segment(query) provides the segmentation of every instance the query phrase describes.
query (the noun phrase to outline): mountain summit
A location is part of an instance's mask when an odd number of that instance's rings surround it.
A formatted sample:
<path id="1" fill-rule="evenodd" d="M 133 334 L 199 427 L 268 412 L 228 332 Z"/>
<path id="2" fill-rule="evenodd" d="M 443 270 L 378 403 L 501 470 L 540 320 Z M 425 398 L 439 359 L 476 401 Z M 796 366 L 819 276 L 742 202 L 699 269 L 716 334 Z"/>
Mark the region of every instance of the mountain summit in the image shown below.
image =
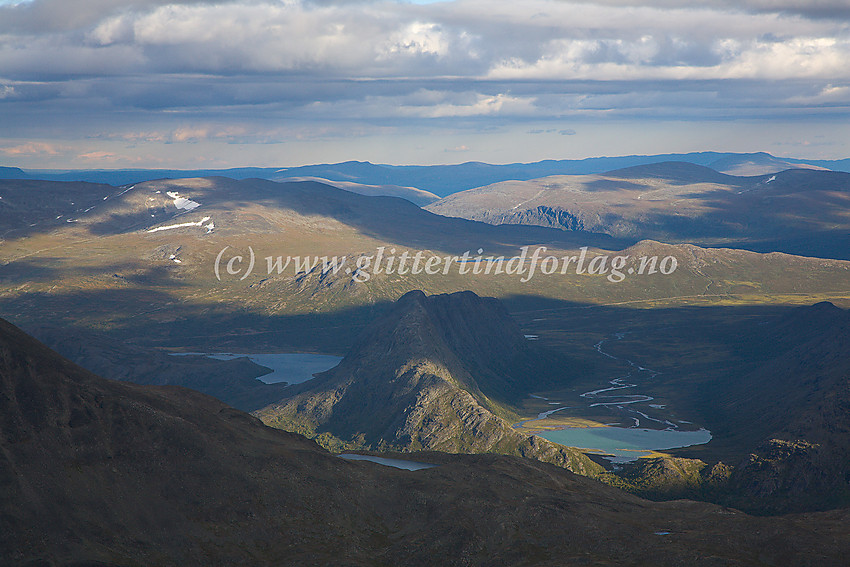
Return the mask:
<path id="1" fill-rule="evenodd" d="M 457 453 L 491 452 L 532 457 L 585 473 L 596 471 L 599 467 L 579 452 L 512 430 L 508 420 L 517 418 L 510 405 L 529 392 L 555 382 L 577 369 L 573 362 L 530 345 L 498 299 L 482 298 L 469 291 L 429 296 L 418 290 L 403 295 L 391 310 L 370 325 L 340 364 L 311 381 L 293 388 L 291 396 L 258 412 L 262 420 L 270 425 L 313 435 L 330 434 L 339 441 L 361 448 L 404 451 L 435 450 Z"/>

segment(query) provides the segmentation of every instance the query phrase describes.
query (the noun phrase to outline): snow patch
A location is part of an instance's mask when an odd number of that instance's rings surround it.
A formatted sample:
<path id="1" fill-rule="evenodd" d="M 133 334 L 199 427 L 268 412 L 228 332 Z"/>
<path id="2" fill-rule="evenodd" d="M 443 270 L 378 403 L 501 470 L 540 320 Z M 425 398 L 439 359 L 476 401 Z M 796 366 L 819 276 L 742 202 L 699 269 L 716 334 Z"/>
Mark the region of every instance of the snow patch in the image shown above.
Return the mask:
<path id="1" fill-rule="evenodd" d="M 196 202 L 184 197 L 180 197 L 178 192 L 174 191 L 175 192 L 170 191 L 166 193 L 173 201 L 176 208 L 182 210 L 190 211 L 200 206 L 200 203 Z"/>
<path id="2" fill-rule="evenodd" d="M 196 222 L 189 222 L 159 227 L 147 230 L 146 232 L 150 233 L 178 228 L 191 227 L 201 227 L 212 218 L 207 216 Z"/>

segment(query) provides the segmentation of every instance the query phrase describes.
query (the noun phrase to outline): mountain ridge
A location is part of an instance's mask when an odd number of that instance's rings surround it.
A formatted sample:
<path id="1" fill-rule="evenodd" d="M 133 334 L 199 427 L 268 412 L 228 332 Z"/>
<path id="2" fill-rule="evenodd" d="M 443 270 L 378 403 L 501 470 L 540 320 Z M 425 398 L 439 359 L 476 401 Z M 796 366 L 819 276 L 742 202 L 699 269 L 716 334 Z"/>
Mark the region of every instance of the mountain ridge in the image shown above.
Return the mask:
<path id="1" fill-rule="evenodd" d="M 256 413 L 266 424 L 312 435 L 328 434 L 356 448 L 400 451 L 431 450 L 478 453 L 487 452 L 525 456 L 551 462 L 586 475 L 602 469 L 578 451 L 514 431 L 505 419 L 517 419 L 510 406 L 534 387 L 544 387 L 562 377 L 563 367 L 570 361 L 533 349 L 499 302 L 467 291 L 431 296 L 413 290 L 400 298 L 392 309 L 370 325 L 338 366 L 310 381 L 292 388 L 284 399 Z"/>
<path id="2" fill-rule="evenodd" d="M 495 225 L 514 224 L 541 226 L 569 231 L 580 230 L 621 238 L 650 239 L 670 243 L 689 243 L 710 247 L 741 248 L 759 252 L 777 251 L 807 256 L 850 260 L 850 225 L 846 213 L 850 208 L 850 173 L 807 169 L 792 169 L 772 174 L 746 177 L 723 174 L 703 166 L 681 162 L 665 162 L 637 166 L 601 174 L 578 176 L 555 176 L 525 181 L 508 181 L 453 194 L 425 207 L 429 211 L 447 216 L 484 222 Z"/>
<path id="3" fill-rule="evenodd" d="M 275 180 L 286 177 L 318 177 L 341 182 L 353 182 L 369 185 L 395 185 L 429 191 L 443 197 L 456 192 L 508 180 L 526 180 L 555 175 L 597 174 L 621 168 L 664 161 L 685 161 L 706 166 L 726 160 L 737 163 L 753 160 L 760 153 L 700 152 L 648 155 L 606 156 L 563 160 L 549 159 L 527 163 L 493 164 L 478 162 L 432 165 L 391 165 L 352 160 L 333 164 L 317 164 L 286 167 L 250 167 L 225 169 L 81 170 L 41 170 L 23 171 L 24 178 L 63 181 L 83 181 L 105 183 L 118 186 L 161 178 L 189 178 L 221 175 L 237 179 L 256 177 Z M 850 172 L 850 159 L 836 160 L 809 160 L 790 158 L 776 158 L 767 154 L 777 166 L 772 170 L 763 170 L 758 173 L 771 173 L 792 167 L 817 167 Z M 7 172 L 6 175 L 22 175 L 17 172 Z M 0 179 L 5 173 L 0 169 Z"/>

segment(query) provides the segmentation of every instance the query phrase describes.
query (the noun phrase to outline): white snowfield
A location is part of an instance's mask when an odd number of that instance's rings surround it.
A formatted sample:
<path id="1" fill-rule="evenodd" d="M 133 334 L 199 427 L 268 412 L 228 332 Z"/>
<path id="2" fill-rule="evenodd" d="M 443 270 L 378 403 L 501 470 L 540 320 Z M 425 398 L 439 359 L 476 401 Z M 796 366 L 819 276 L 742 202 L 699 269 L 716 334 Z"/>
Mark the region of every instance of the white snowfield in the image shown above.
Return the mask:
<path id="1" fill-rule="evenodd" d="M 131 190 L 135 188 L 135 185 L 131 185 L 125 189 L 120 193 L 117 195 L 115 196 L 118 197 L 122 196 L 126 193 Z"/>
<path id="2" fill-rule="evenodd" d="M 207 222 L 211 220 L 211 217 L 207 216 L 196 222 L 189 222 L 170 225 L 153 228 L 146 231 L 147 233 L 151 233 L 166 230 L 189 227 L 201 227 Z M 210 233 L 213 230 L 208 226 L 206 227 Z"/>
<path id="3" fill-rule="evenodd" d="M 183 197 L 180 197 L 178 192 L 168 191 L 167 195 L 174 200 L 174 204 L 177 209 L 183 210 L 190 211 L 200 206 L 200 203 L 191 200 Z"/>

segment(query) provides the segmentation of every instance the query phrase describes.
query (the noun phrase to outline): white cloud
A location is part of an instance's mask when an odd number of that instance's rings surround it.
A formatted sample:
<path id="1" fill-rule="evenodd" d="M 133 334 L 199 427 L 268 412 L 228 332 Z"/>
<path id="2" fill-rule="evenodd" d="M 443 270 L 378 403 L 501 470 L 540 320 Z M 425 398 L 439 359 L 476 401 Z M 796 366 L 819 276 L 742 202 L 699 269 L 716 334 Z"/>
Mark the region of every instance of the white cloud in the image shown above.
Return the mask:
<path id="1" fill-rule="evenodd" d="M 86 17 L 74 31 L 9 29 L 0 39 L 0 66 L 8 74 L 27 71 L 34 75 L 108 73 L 269 73 L 308 72 L 330 76 L 361 77 L 451 76 L 512 78 L 535 77 L 570 79 L 709 78 L 746 76 L 775 78 L 847 75 L 835 62 L 845 55 L 850 30 L 839 22 L 776 12 L 743 13 L 721 3 L 659 7 L 644 2 L 631 5 L 530 0 L 522 3 L 467 0 L 425 6 L 392 2 L 326 3 L 259 1 L 216 3 L 99 0 L 101 18 Z M 33 7 L 57 7 L 51 0 L 35 1 Z M 783 67 L 783 58 L 790 55 L 797 62 Z M 761 73 L 753 65 L 772 67 L 771 73 Z"/>
<path id="2" fill-rule="evenodd" d="M 64 149 L 54 144 L 42 142 L 28 142 L 26 143 L 10 146 L 0 147 L 0 153 L 10 157 L 33 156 L 58 156 Z"/>
<path id="3" fill-rule="evenodd" d="M 841 105 L 850 106 L 850 86 L 836 86 L 828 84 L 818 89 L 814 94 L 803 94 L 791 97 L 786 101 L 790 104 L 808 107 L 819 105 Z"/>
<path id="4" fill-rule="evenodd" d="M 438 24 L 433 23 L 413 22 L 401 30 L 391 34 L 386 44 L 380 49 L 379 58 L 386 58 L 397 54 L 408 55 L 425 55 L 444 56 L 448 54 L 450 42 Z"/>
<path id="5" fill-rule="evenodd" d="M 17 139 L 86 136 L 117 144 L 278 143 L 290 137 L 313 140 L 427 123 L 467 124 L 471 128 L 499 127 L 506 121 L 646 116 L 684 119 L 759 118 L 774 113 L 809 115 L 816 111 L 846 118 L 846 90 L 850 84 L 850 31 L 845 0 L 794 2 L 790 0 L 711 0 L 696 4 L 672 0 L 600 0 L 580 2 L 553 0 L 458 0 L 425 4 L 387 0 L 36 0 L 19 6 L 0 5 L 0 110 L 4 135 Z"/>

